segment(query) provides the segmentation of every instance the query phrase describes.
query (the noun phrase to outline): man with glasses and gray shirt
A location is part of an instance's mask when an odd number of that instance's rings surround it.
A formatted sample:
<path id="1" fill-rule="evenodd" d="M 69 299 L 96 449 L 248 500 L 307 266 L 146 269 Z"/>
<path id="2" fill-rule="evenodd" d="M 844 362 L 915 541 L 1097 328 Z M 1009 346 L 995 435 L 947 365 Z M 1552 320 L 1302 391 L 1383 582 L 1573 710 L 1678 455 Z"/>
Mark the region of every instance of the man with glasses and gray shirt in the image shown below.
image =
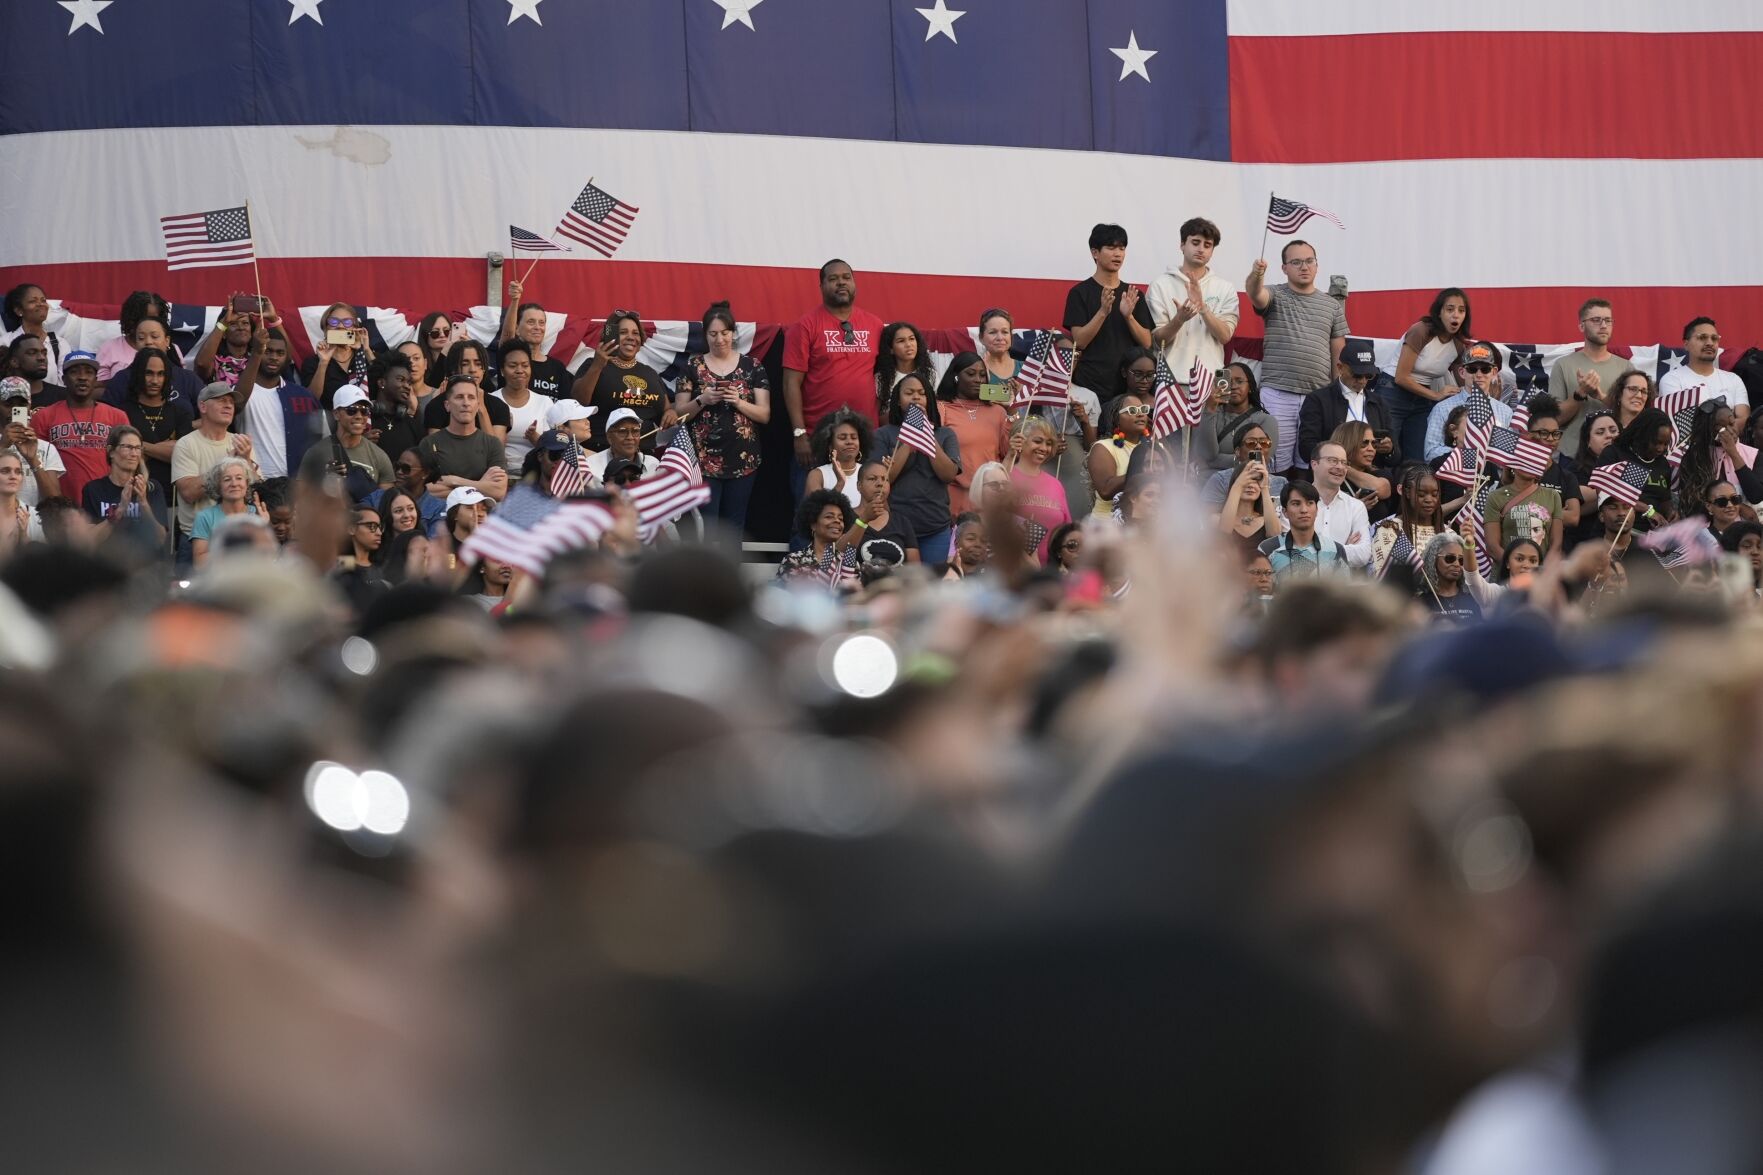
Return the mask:
<path id="1" fill-rule="evenodd" d="M 1273 456 L 1272 471 L 1288 474 L 1305 466 L 1298 449 L 1299 416 L 1305 397 L 1329 383 L 1349 331 L 1342 302 L 1315 287 L 1319 261 L 1310 243 L 1293 239 L 1280 251 L 1286 284 L 1269 286 L 1264 283 L 1267 265 L 1264 259 L 1255 260 L 1244 286 L 1254 308 L 1265 321 L 1265 337 L 1260 382 L 1262 405 L 1278 421 L 1278 447 Z"/>

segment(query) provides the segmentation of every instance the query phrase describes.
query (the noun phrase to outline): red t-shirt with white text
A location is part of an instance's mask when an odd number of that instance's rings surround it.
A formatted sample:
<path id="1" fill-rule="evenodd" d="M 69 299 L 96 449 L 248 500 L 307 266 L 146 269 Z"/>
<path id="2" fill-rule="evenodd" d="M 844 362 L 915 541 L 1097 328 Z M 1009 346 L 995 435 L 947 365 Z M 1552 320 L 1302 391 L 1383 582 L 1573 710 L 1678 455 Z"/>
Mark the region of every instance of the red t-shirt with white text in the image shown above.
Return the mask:
<path id="1" fill-rule="evenodd" d="M 96 400 L 89 408 L 76 408 L 71 401 L 63 400 L 37 410 L 31 418 L 31 427 L 38 437 L 53 444 L 60 454 L 66 468 L 60 479 L 60 495 L 79 503 L 87 482 L 106 476 L 109 470 L 106 447 L 111 428 L 129 425 L 127 414 L 112 406 Z"/>
<path id="2" fill-rule="evenodd" d="M 875 393 L 874 362 L 884 324 L 878 316 L 854 307 L 848 319 L 844 321 L 820 305 L 787 328 L 782 367 L 805 373 L 802 392 L 804 424 L 811 432 L 824 416 L 845 406 L 874 422 Z M 846 343 L 842 321 L 851 322 L 852 342 Z"/>

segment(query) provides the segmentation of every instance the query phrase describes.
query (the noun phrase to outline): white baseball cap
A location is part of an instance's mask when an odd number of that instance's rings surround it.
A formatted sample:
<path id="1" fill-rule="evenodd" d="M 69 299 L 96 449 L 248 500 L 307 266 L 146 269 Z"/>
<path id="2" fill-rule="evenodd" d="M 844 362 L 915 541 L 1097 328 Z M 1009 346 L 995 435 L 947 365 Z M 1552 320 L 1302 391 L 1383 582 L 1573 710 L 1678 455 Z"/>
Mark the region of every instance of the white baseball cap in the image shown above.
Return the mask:
<path id="1" fill-rule="evenodd" d="M 638 413 L 629 407 L 622 407 L 613 411 L 607 419 L 604 427 L 607 431 L 626 420 L 634 420 L 640 423 L 641 419 Z"/>
<path id="2" fill-rule="evenodd" d="M 333 410 L 341 410 L 359 404 L 370 403 L 370 398 L 359 385 L 347 384 L 336 392 L 333 399 Z"/>
<path id="3" fill-rule="evenodd" d="M 460 486 L 453 489 L 446 498 L 445 506 L 447 510 L 463 505 L 472 505 L 489 500 L 487 496 L 477 489 L 469 486 Z"/>
<path id="4" fill-rule="evenodd" d="M 583 404 L 573 399 L 560 399 L 547 410 L 546 423 L 549 428 L 560 428 L 567 422 L 590 419 L 597 412 L 597 408 Z"/>

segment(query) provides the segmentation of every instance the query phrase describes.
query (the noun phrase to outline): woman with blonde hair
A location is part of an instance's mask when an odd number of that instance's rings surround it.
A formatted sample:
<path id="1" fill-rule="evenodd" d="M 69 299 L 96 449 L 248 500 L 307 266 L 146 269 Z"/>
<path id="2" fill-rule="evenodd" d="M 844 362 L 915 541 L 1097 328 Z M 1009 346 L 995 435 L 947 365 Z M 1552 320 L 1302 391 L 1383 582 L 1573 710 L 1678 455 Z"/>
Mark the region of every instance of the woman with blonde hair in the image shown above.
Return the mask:
<path id="1" fill-rule="evenodd" d="M 1016 460 L 1009 474 L 1011 483 L 1018 496 L 1017 514 L 1040 529 L 1034 551 L 1036 558 L 1044 564 L 1047 559 L 1047 545 L 1053 531 L 1072 520 L 1064 486 L 1045 467 L 1056 451 L 1058 439 L 1053 427 L 1042 417 L 1030 416 L 1017 425 L 1011 442 Z"/>

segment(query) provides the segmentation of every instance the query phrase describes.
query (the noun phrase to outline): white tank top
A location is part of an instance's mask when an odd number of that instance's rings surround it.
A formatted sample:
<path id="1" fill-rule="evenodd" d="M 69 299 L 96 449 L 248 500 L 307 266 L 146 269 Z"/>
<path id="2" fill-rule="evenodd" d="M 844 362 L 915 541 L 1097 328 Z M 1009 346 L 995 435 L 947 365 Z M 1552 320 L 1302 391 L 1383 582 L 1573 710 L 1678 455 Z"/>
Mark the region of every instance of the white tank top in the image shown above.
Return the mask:
<path id="1" fill-rule="evenodd" d="M 1430 338 L 1417 356 L 1413 368 L 1413 376 L 1437 392 L 1452 386 L 1449 370 L 1458 353 L 1453 342 Z"/>
<path id="2" fill-rule="evenodd" d="M 839 482 L 839 474 L 834 464 L 830 462 L 818 468 L 822 478 L 823 489 L 837 489 Z M 858 479 L 854 472 L 842 491 L 854 509 L 861 505 L 861 495 L 858 485 Z"/>

